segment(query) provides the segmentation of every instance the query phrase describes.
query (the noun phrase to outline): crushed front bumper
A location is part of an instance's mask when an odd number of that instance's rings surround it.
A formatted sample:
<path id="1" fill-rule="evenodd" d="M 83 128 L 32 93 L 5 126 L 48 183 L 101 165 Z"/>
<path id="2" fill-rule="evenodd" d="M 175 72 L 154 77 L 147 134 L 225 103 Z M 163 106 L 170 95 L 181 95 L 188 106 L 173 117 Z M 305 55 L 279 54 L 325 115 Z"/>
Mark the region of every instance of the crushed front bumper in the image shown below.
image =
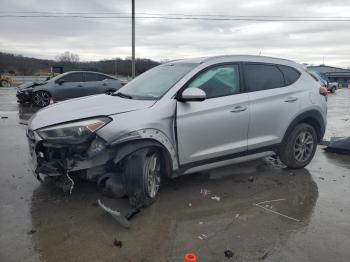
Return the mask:
<path id="1" fill-rule="evenodd" d="M 45 176 L 54 177 L 69 174 L 78 174 L 89 180 L 93 180 L 100 175 L 105 174 L 108 161 L 113 157 L 113 149 L 107 148 L 105 141 L 96 135 L 87 142 L 77 145 L 55 144 L 42 140 L 35 131 L 27 130 L 27 135 L 29 147 L 31 168 L 36 177 L 41 181 L 41 175 Z"/>
<path id="2" fill-rule="evenodd" d="M 17 87 L 17 91 L 16 96 L 19 102 L 31 102 L 32 100 L 32 92 L 33 94 L 32 90 L 25 90 L 27 89 L 22 90 L 18 88 Z"/>

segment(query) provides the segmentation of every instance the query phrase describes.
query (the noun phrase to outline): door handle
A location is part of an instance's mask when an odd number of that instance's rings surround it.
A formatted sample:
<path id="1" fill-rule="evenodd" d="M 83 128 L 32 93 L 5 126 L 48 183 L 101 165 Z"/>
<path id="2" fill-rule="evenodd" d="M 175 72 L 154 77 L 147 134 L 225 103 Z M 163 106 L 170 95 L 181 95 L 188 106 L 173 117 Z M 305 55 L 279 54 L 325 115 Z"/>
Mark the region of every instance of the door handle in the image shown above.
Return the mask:
<path id="1" fill-rule="evenodd" d="M 236 106 L 231 110 L 229 111 L 232 112 L 241 112 L 247 110 L 247 107 L 245 106 Z"/>
<path id="2" fill-rule="evenodd" d="M 290 103 L 297 101 L 299 99 L 296 97 L 288 97 L 283 101 Z"/>

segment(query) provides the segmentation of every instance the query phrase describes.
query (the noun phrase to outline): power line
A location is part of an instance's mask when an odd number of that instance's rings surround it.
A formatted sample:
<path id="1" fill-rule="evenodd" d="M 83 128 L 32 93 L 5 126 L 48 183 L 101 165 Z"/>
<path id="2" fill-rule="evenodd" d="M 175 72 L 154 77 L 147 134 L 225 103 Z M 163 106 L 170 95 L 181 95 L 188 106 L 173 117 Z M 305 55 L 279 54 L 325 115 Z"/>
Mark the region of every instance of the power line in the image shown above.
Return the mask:
<path id="1" fill-rule="evenodd" d="M 338 16 L 282 16 L 272 15 L 264 16 L 260 16 L 252 15 L 254 16 L 242 15 L 237 15 L 215 14 L 194 14 L 172 13 L 160 13 L 138 12 L 134 13 L 138 15 L 155 16 L 170 17 L 168 16 L 193 17 L 202 17 L 206 18 L 207 17 L 212 18 L 210 17 L 227 18 L 247 18 L 254 19 L 265 18 L 276 19 L 280 18 L 285 19 L 329 19 L 333 20 L 338 19 L 350 19 L 350 17 Z M 125 12 L 71 12 L 49 11 L 0 11 L 0 14 L 10 15 L 15 14 L 37 14 L 35 15 L 26 15 L 30 17 L 35 17 L 43 15 L 46 17 L 47 16 L 55 15 L 60 16 L 64 16 L 62 17 L 73 15 L 71 16 L 76 16 L 97 15 L 129 15 Z M 115 18 L 114 16 L 111 18 Z"/>
<path id="2" fill-rule="evenodd" d="M 270 17 L 246 17 L 238 16 L 229 18 L 211 17 L 196 17 L 194 16 L 188 17 L 172 16 L 151 15 L 147 16 L 135 16 L 135 18 L 142 19 L 152 19 L 175 20 L 190 20 L 213 21 L 241 21 L 280 22 L 350 22 L 350 17 L 345 18 L 330 18 L 302 18 L 292 17 L 288 18 Z M 9 15 L 0 15 L 0 18 L 74 18 L 97 19 L 131 19 L 132 17 L 128 15 L 122 16 L 99 16 L 77 15 Z"/>

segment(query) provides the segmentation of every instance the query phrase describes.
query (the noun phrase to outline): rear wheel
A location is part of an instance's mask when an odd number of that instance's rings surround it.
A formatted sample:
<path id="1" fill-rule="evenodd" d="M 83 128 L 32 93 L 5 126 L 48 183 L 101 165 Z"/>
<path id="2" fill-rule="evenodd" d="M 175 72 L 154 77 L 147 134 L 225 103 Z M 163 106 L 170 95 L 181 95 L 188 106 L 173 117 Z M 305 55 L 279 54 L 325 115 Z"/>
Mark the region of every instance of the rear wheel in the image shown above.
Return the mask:
<path id="1" fill-rule="evenodd" d="M 330 91 L 331 93 L 335 93 L 336 89 L 336 88 L 337 87 L 333 86 Z"/>
<path id="2" fill-rule="evenodd" d="M 107 95 L 111 95 L 116 91 L 114 90 L 106 90 L 105 93 Z"/>
<path id="3" fill-rule="evenodd" d="M 134 207 L 139 208 L 151 205 L 156 199 L 158 195 L 160 187 L 161 179 L 161 175 L 163 168 L 162 158 L 160 153 L 157 149 L 149 148 L 138 150 L 130 155 L 125 161 L 124 172 L 124 181 L 125 179 L 126 192 L 129 197 L 130 204 Z"/>
<path id="4" fill-rule="evenodd" d="M 49 93 L 45 91 L 38 91 L 34 93 L 33 98 L 33 103 L 37 106 L 41 107 L 45 107 L 49 105 L 51 97 Z"/>
<path id="5" fill-rule="evenodd" d="M 309 164 L 313 157 L 315 153 L 317 146 L 317 135 L 315 129 L 310 125 L 305 123 L 301 123 L 295 127 L 293 131 L 289 134 L 283 147 L 280 153 L 280 158 L 283 163 L 288 167 L 293 169 L 302 168 Z"/>

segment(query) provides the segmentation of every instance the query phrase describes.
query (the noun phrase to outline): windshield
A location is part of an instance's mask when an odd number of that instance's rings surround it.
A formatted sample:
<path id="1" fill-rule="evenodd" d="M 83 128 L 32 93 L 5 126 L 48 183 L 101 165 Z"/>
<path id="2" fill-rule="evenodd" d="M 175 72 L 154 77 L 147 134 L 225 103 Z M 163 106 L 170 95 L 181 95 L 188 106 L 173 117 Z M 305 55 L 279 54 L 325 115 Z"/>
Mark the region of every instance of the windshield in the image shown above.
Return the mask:
<path id="1" fill-rule="evenodd" d="M 155 67 L 147 71 L 136 78 L 125 86 L 118 90 L 118 94 L 127 98 L 135 99 L 156 100 L 160 98 L 175 84 L 198 64 L 190 63 L 176 63 L 174 64 L 166 64 Z"/>

